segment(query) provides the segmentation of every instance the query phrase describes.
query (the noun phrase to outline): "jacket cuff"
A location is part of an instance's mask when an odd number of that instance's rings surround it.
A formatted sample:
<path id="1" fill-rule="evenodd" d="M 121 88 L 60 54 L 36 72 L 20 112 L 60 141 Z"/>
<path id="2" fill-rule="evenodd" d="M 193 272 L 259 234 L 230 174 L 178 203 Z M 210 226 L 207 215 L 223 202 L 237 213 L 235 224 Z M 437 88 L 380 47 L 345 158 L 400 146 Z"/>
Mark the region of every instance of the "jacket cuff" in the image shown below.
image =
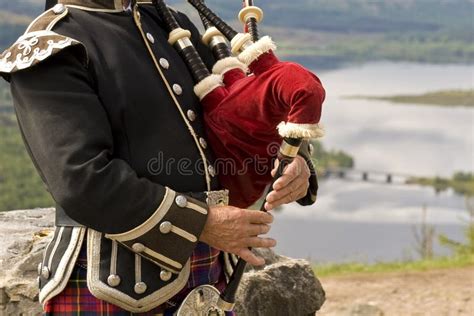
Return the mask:
<path id="1" fill-rule="evenodd" d="M 107 234 L 106 237 L 118 242 L 132 251 L 174 273 L 179 273 L 183 268 L 190 257 L 198 241 L 207 219 L 208 212 L 208 208 L 207 204 L 185 195 L 177 193 L 167 187 L 165 194 L 161 204 L 155 212 L 149 219 L 139 226 L 127 232 L 119 234 Z"/>
<path id="2" fill-rule="evenodd" d="M 298 155 L 304 158 L 310 170 L 309 186 L 308 191 L 306 196 L 296 202 L 303 206 L 311 205 L 315 203 L 317 199 L 318 188 L 319 188 L 317 175 L 315 166 L 312 159 L 313 149 L 313 145 L 305 140 L 302 144 L 298 153 Z"/>

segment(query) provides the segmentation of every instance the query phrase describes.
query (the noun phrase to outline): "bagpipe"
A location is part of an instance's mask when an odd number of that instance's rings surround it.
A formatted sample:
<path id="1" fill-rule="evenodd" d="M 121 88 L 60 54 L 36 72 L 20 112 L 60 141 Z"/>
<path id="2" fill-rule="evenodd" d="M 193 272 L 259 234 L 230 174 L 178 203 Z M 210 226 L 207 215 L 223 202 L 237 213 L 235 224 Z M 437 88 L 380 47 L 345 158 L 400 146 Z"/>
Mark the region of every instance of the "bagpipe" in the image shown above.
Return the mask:
<path id="1" fill-rule="evenodd" d="M 249 207 L 259 199 L 272 179 L 270 172 L 273 168 L 274 159 L 277 153 L 274 147 L 279 147 L 284 138 L 283 154 L 293 155 L 297 139 L 321 137 L 323 133 L 318 124 L 325 93 L 319 80 L 315 75 L 298 64 L 279 61 L 273 52 L 277 48 L 268 36 L 258 40 L 257 23 L 263 15 L 261 10 L 251 5 L 244 7 L 240 14 L 241 20 L 245 22 L 249 33 L 238 33 L 216 15 L 200 0 L 187 1 L 198 10 L 203 20 L 206 30 L 202 39 L 212 50 L 217 61 L 211 73 L 204 64 L 190 40 L 190 32 L 181 28 L 172 14 L 163 1 L 155 1 L 158 11 L 168 28 L 169 34 L 169 43 L 175 47 L 188 65 L 196 83 L 194 90 L 202 105 L 208 141 L 219 162 L 217 166 L 219 179 L 222 186 L 229 190 L 229 199 L 231 205 L 243 208 Z M 229 50 L 226 39 L 232 44 Z"/>
<path id="2" fill-rule="evenodd" d="M 239 14 L 239 19 L 245 26 L 245 30 L 242 34 L 234 30 L 206 6 L 203 0 L 187 0 L 198 11 L 206 30 L 201 39 L 209 47 L 217 61 L 211 72 L 205 65 L 190 39 L 191 33 L 181 27 L 163 0 L 152 0 L 169 33 L 169 44 L 175 47 L 186 63 L 195 81 L 194 92 L 201 101 L 208 140 L 217 158 L 229 161 L 233 164 L 232 172 L 218 172 L 219 180 L 222 186 L 230 191 L 230 205 L 246 208 L 256 202 L 263 194 L 266 188 L 272 181 L 270 171 L 273 167 L 274 158 L 277 156 L 279 163 L 273 182 L 282 175 L 285 168 L 297 155 L 303 140 L 322 137 L 323 132 L 319 125 L 325 92 L 318 77 L 303 67 L 295 63 L 280 61 L 274 54 L 276 44 L 267 36 L 260 38 L 258 32 L 258 23 L 263 19 L 263 11 L 254 5 L 252 0 L 243 0 L 243 8 Z M 235 296 L 247 263 L 239 258 L 227 287 L 221 295 L 214 287 L 208 285 L 200 286 L 189 294 L 178 311 L 178 315 L 224 315 L 224 311 L 230 311 L 234 308 Z M 276 154 L 272 149 L 273 144 L 278 144 L 279 149 Z M 263 202 L 261 210 L 265 211 Z"/>

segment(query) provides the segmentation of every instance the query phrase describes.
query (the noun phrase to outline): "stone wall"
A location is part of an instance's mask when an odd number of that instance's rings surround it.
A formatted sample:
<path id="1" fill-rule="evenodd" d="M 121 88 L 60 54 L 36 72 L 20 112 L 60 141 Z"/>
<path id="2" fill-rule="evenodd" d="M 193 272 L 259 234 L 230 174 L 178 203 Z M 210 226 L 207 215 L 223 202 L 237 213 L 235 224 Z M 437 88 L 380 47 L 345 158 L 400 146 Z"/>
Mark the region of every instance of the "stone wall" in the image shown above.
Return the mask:
<path id="1" fill-rule="evenodd" d="M 7 315 L 35 315 L 41 313 L 41 308 L 38 302 L 37 280 L 37 267 L 42 257 L 42 252 L 52 237 L 52 227 L 54 220 L 54 209 L 35 209 L 33 210 L 16 211 L 0 213 L 0 316 Z M 310 265 L 307 261 L 292 259 L 280 256 L 268 250 L 259 250 L 259 253 L 265 257 L 267 264 L 264 269 L 249 268 L 245 275 L 237 296 L 236 310 L 239 316 L 258 316 L 313 315 L 324 303 L 325 295 L 320 283 L 315 277 Z"/>

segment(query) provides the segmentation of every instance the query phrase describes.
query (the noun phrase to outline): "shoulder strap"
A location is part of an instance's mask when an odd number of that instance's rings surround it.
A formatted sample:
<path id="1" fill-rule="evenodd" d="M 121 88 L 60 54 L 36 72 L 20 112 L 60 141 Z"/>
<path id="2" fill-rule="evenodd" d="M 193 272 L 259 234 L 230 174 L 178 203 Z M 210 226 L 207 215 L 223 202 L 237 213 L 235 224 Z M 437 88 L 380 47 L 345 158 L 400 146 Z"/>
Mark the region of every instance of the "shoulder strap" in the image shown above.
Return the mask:
<path id="1" fill-rule="evenodd" d="M 77 46 L 80 50 L 80 54 L 86 65 L 88 61 L 87 52 L 84 45 L 80 42 L 74 39 L 57 33 L 52 31 L 53 26 L 68 14 L 68 9 L 64 6 L 56 6 L 52 9 L 48 10 L 34 20 L 28 27 L 25 33 L 12 45 L 0 55 L 0 73 L 5 79 L 9 80 L 9 75 L 15 72 L 29 68 L 47 59 L 68 47 Z"/>

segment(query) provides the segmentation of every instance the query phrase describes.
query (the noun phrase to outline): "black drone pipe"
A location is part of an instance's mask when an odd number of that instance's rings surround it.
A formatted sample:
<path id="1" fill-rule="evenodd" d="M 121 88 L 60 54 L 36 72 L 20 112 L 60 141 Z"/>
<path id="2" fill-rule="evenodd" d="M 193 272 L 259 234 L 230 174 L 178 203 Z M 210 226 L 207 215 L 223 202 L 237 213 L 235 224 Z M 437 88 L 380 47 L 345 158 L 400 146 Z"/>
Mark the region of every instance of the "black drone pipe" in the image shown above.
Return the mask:
<path id="1" fill-rule="evenodd" d="M 204 4 L 202 0 L 188 0 L 189 3 L 196 8 L 196 10 L 212 23 L 228 40 L 232 40 L 239 33 L 232 28 L 213 12 Z"/>
<path id="2" fill-rule="evenodd" d="M 170 40 L 173 33 L 188 32 L 189 36 L 180 37 L 178 34 L 177 39 L 173 44 L 180 54 L 186 63 L 191 72 L 196 83 L 200 82 L 204 79 L 211 75 L 196 49 L 193 45 L 189 38 L 190 34 L 189 31 L 183 30 L 163 0 L 152 0 L 155 6 L 159 15 L 165 23 L 167 30 L 170 34 Z"/>
<path id="3" fill-rule="evenodd" d="M 226 23 L 211 10 L 200 0 L 188 0 L 189 3 L 196 8 L 196 10 L 212 23 L 231 43 L 232 53 L 238 53 L 242 51 L 248 47 L 253 44 L 250 34 L 239 33 L 236 31 Z"/>
<path id="4" fill-rule="evenodd" d="M 210 36 L 212 37 L 208 39 L 205 36 L 207 42 L 206 43 L 211 49 L 216 60 L 221 60 L 231 56 L 232 54 L 230 49 L 224 37 L 220 34 Z M 203 14 L 199 12 L 200 17 L 204 27 L 206 29 L 206 33 L 208 32 L 212 32 L 212 29 L 214 26 Z M 199 1 L 204 4 L 204 0 Z"/>
<path id="5" fill-rule="evenodd" d="M 259 40 L 258 23 L 257 18 L 252 16 L 248 18 L 243 21 L 245 23 L 247 30 L 248 33 L 251 34 L 253 42 L 257 42 Z M 244 9 L 249 7 L 253 7 L 254 5 L 253 0 L 243 0 L 243 3 Z"/>
<path id="6" fill-rule="evenodd" d="M 201 20 L 203 25 L 206 30 L 212 27 L 213 27 L 213 25 L 203 14 L 199 12 L 198 14 L 199 14 Z M 205 1 L 203 0 L 201 0 L 201 3 L 205 4 Z"/>
<path id="7" fill-rule="evenodd" d="M 213 27 L 212 23 L 204 16 L 200 13 L 199 14 L 200 18 L 204 27 L 206 30 L 212 27 Z"/>

